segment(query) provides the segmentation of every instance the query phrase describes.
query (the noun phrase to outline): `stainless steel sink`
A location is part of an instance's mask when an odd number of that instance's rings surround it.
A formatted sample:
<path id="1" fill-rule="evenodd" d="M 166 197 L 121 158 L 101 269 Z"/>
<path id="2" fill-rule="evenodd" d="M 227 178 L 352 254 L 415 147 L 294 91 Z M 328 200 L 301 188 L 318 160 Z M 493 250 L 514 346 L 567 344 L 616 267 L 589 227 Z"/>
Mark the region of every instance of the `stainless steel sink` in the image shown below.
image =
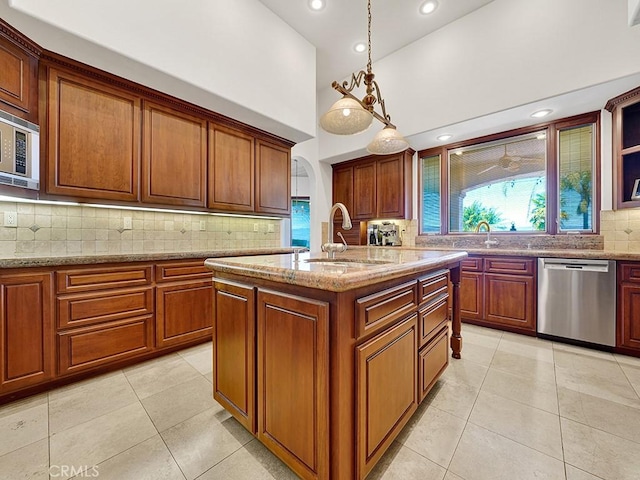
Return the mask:
<path id="1" fill-rule="evenodd" d="M 368 266 L 368 267 L 387 264 L 393 263 L 393 262 L 384 260 L 370 259 L 363 259 L 341 258 L 312 258 L 303 260 L 303 262 L 310 263 L 332 264 L 336 264 L 356 266 Z"/>

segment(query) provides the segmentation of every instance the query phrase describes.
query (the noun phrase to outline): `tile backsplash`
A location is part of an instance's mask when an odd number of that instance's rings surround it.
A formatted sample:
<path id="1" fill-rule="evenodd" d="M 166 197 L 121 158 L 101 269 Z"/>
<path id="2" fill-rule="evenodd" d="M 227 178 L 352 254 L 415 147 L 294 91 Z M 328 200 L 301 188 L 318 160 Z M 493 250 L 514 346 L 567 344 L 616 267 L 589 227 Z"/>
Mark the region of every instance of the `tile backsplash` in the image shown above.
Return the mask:
<path id="1" fill-rule="evenodd" d="M 0 257 L 100 254 L 143 253 L 193 251 L 234 248 L 280 247 L 281 220 L 268 219 L 153 211 L 130 210 L 123 208 L 106 208 L 82 206 L 40 204 L 2 201 L 0 205 L 0 220 L 4 220 L 4 212 L 17 212 L 17 228 L 0 226 Z M 124 229 L 125 216 L 131 218 L 131 229 Z M 200 229 L 204 220 L 204 230 Z"/>
<path id="2" fill-rule="evenodd" d="M 600 222 L 601 234 L 604 238 L 605 249 L 619 251 L 640 252 L 640 209 L 636 208 L 634 209 L 625 209 L 614 211 L 601 211 Z"/>

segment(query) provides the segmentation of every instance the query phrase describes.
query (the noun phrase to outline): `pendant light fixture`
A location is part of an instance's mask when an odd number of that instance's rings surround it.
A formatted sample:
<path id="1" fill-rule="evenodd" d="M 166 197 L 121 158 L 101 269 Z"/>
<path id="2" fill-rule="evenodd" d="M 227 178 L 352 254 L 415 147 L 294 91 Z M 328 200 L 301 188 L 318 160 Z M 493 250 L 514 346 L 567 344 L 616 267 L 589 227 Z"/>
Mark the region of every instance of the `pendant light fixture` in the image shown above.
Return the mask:
<path id="1" fill-rule="evenodd" d="M 387 114 L 384 101 L 372 70 L 371 51 L 371 1 L 367 0 L 368 18 L 368 60 L 366 69 L 352 74 L 350 84 L 347 80 L 340 84 L 334 80 L 332 87 L 343 95 L 320 119 L 320 125 L 327 132 L 340 135 L 351 135 L 359 133 L 367 129 L 371 124 L 374 118 L 384 124 L 384 128 L 376 134 L 366 149 L 373 154 L 384 155 L 402 152 L 410 146 L 407 140 L 399 133 L 391 122 L 391 117 Z M 366 94 L 361 101 L 351 92 L 362 84 L 366 87 Z M 374 108 L 376 104 L 380 105 L 381 115 Z"/>

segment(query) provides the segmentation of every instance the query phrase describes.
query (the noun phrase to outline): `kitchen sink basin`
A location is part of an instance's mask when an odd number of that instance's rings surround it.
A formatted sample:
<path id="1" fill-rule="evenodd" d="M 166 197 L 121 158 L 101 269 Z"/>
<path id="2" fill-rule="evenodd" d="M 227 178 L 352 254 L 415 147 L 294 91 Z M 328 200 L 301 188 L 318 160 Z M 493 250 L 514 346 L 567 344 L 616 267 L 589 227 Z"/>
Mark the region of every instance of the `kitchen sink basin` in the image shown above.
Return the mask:
<path id="1" fill-rule="evenodd" d="M 312 258 L 303 260 L 304 262 L 309 263 L 334 264 L 348 265 L 355 266 L 374 266 L 388 264 L 392 263 L 391 261 L 372 259 L 362 259 L 340 258 Z"/>

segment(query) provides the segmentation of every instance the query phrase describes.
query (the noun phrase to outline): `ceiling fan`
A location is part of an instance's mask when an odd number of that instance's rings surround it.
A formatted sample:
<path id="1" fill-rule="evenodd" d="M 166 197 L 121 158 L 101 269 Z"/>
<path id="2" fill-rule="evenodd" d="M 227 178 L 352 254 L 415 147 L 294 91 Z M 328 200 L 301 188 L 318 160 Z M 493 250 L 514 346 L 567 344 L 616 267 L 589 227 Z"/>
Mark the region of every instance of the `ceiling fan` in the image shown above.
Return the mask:
<path id="1" fill-rule="evenodd" d="M 504 154 L 499 158 L 495 164 L 477 173 L 477 175 L 480 175 L 498 167 L 510 172 L 514 173 L 520 170 L 521 166 L 524 164 L 539 163 L 543 158 L 532 157 L 512 156 L 507 154 L 507 146 L 505 143 L 504 148 Z"/>

